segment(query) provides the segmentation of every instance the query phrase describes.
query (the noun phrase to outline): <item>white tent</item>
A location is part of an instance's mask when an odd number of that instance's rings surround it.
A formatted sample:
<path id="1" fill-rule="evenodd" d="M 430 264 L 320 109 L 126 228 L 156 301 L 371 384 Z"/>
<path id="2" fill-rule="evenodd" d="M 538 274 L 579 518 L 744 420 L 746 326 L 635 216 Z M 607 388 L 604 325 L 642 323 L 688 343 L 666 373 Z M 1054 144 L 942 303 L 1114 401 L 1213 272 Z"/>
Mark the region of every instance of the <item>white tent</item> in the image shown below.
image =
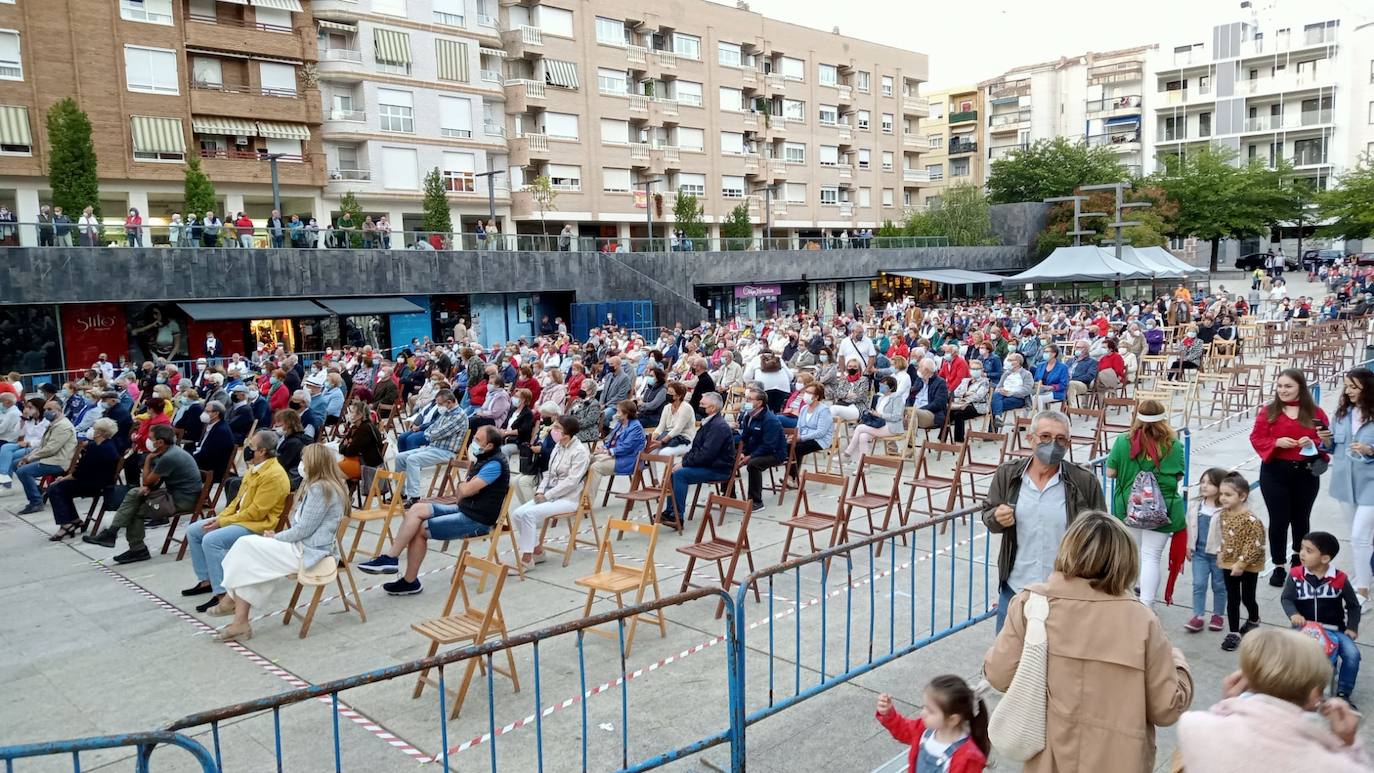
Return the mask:
<path id="1" fill-rule="evenodd" d="M 1121 260 L 1128 264 L 1149 272 L 1154 279 L 1173 279 L 1185 277 L 1185 272 L 1174 266 L 1160 263 L 1140 250 L 1124 244 L 1121 249 Z M 1114 255 L 1114 246 L 1103 246 L 1102 249 Z"/>
<path id="2" fill-rule="evenodd" d="M 1135 248 L 1136 252 L 1162 265 L 1170 266 L 1189 275 L 1210 273 L 1207 268 L 1194 266 L 1178 258 L 1162 247 L 1156 246 Z"/>
<path id="3" fill-rule="evenodd" d="M 1051 255 L 1035 266 L 1004 280 L 1007 284 L 1079 282 L 1098 282 L 1139 279 L 1147 279 L 1152 275 L 1149 271 L 1116 259 L 1111 252 L 1096 246 L 1084 245 L 1057 248 Z"/>

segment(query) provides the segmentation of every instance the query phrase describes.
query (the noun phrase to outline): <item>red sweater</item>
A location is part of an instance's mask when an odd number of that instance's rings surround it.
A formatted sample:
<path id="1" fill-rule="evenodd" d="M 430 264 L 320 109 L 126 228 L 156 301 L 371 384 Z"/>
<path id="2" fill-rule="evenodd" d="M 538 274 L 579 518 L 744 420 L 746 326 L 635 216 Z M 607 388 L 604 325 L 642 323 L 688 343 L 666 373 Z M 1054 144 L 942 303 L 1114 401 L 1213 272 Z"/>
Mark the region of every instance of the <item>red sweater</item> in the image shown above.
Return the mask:
<path id="1" fill-rule="evenodd" d="M 1126 383 L 1126 376 L 1124 358 L 1117 352 L 1109 352 L 1098 360 L 1098 371 L 1111 370 L 1115 372 L 1122 383 Z"/>
<path id="2" fill-rule="evenodd" d="M 969 365 L 963 357 L 956 355 L 949 361 L 942 361 L 937 373 L 946 383 L 951 392 L 958 388 L 959 384 L 970 375 Z"/>
<path id="3" fill-rule="evenodd" d="M 1309 437 L 1316 443 L 1320 443 L 1316 428 L 1305 427 L 1281 411 L 1272 425 L 1267 418 L 1267 407 L 1261 407 L 1250 436 L 1251 443 L 1263 462 L 1283 460 L 1290 461 L 1300 461 L 1311 457 L 1304 456 L 1298 446 L 1290 448 L 1278 448 L 1275 444 L 1278 439 L 1286 437 L 1296 439 Z M 1329 418 L 1321 408 L 1317 406 L 1314 419 L 1330 426 Z"/>
<path id="4" fill-rule="evenodd" d="M 884 714 L 875 714 L 878 720 L 894 739 L 909 746 L 908 761 L 908 773 L 915 773 L 920 740 L 925 730 L 924 720 L 917 718 L 904 717 L 895 708 Z M 957 749 L 951 757 L 946 773 L 981 773 L 984 769 L 987 761 L 985 755 L 971 739 Z"/>

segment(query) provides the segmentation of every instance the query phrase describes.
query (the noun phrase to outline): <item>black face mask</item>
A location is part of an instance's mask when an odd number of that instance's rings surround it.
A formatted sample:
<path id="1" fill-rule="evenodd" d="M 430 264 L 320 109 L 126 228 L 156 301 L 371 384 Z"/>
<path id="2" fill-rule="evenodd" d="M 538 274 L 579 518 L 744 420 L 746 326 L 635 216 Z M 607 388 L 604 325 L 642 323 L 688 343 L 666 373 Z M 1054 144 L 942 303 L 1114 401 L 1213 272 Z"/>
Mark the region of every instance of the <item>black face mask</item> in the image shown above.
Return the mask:
<path id="1" fill-rule="evenodd" d="M 850 375 L 858 375 L 861 371 L 857 368 L 851 368 L 847 370 Z"/>

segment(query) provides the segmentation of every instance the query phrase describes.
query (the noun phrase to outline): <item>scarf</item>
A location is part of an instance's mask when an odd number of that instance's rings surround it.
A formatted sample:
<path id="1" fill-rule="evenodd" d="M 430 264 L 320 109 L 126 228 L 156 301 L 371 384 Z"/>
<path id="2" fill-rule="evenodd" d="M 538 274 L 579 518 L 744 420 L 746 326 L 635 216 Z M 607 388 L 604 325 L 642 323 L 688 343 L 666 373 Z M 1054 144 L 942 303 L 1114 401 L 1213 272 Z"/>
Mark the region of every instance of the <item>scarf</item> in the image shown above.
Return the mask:
<path id="1" fill-rule="evenodd" d="M 1160 463 L 1160 450 L 1156 441 L 1142 426 L 1132 432 L 1130 439 L 1130 458 L 1139 458 L 1143 452 L 1153 461 L 1157 468 Z"/>

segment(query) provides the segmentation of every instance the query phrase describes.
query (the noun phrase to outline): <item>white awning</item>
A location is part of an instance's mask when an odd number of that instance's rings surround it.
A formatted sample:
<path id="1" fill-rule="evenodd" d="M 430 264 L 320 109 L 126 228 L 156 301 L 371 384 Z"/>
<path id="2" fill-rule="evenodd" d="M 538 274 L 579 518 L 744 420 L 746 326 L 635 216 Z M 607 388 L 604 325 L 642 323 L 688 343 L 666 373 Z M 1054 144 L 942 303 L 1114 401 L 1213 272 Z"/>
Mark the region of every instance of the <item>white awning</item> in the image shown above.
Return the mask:
<path id="1" fill-rule="evenodd" d="M 358 30 L 356 24 L 347 24 L 320 19 L 316 19 L 317 26 L 321 29 L 333 30 L 352 34 L 356 34 Z"/>
<path id="2" fill-rule="evenodd" d="M 236 118 L 212 116 L 192 116 L 193 129 L 194 133 L 233 136 L 253 136 L 258 133 L 254 122 L 247 120 Z"/>
<path id="3" fill-rule="evenodd" d="M 462 42 L 438 37 L 435 41 L 436 47 L 436 57 L 437 77 L 442 80 L 468 82 L 468 54 L 467 44 Z"/>
<path id="4" fill-rule="evenodd" d="M 252 5 L 297 13 L 305 12 L 298 0 L 250 0 Z"/>
<path id="5" fill-rule="evenodd" d="M 0 145 L 32 146 L 32 137 L 29 122 L 29 115 L 28 108 L 24 106 L 18 106 L 0 105 Z"/>
<path id="6" fill-rule="evenodd" d="M 550 85 L 573 89 L 579 88 L 577 66 L 575 62 L 545 58 L 545 74 L 546 82 Z"/>
<path id="7" fill-rule="evenodd" d="M 277 139 L 292 139 L 304 141 L 310 139 L 310 131 L 307 125 L 301 124 L 261 121 L 257 121 L 258 132 L 262 137 Z"/>
<path id="8" fill-rule="evenodd" d="M 501 49 L 495 49 L 487 47 L 480 47 L 479 49 L 480 55 L 489 56 L 500 58 L 506 58 L 508 53 Z"/>
<path id="9" fill-rule="evenodd" d="M 146 153 L 185 153 L 186 145 L 181 119 L 175 118 L 132 115 L 131 120 L 134 151 Z"/>
<path id="10" fill-rule="evenodd" d="M 411 55 L 409 34 L 394 30 L 379 28 L 374 28 L 375 58 L 380 62 L 396 65 L 410 65 L 412 61 Z"/>

